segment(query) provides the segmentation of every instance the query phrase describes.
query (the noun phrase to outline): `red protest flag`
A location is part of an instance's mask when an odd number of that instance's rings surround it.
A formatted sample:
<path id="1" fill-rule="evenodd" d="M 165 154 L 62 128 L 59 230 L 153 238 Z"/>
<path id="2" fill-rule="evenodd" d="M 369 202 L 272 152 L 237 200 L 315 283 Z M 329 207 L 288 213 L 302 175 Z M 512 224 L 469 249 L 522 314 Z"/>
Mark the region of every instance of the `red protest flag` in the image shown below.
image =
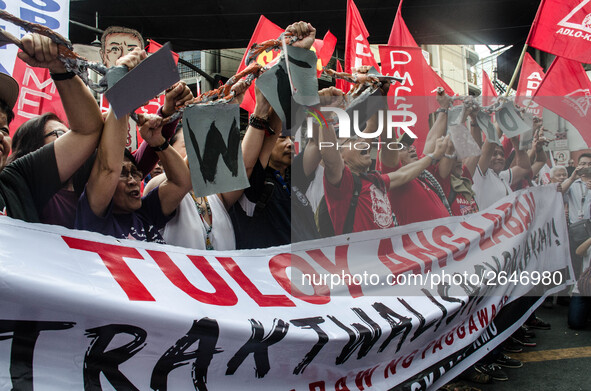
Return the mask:
<path id="1" fill-rule="evenodd" d="M 284 29 L 275 24 L 265 17 L 261 15 L 238 69 L 237 73 L 243 70 L 247 65 L 245 63 L 249 48 L 256 43 L 261 43 L 268 40 L 277 39 L 284 31 Z M 323 67 L 327 65 L 331 58 L 335 48 L 337 39 L 329 30 L 322 40 L 316 39 L 311 50 L 316 52 L 318 59 L 317 66 L 318 76 L 320 76 Z M 254 84 L 245 93 L 244 99 L 240 107 L 252 113 L 256 104 Z M 280 55 L 280 51 L 271 51 L 267 52 L 263 51 L 256 59 L 256 62 L 263 66 L 268 65 Z"/>
<path id="2" fill-rule="evenodd" d="M 158 51 L 162 46 L 162 45 L 153 40 L 149 40 L 149 42 L 145 49 L 147 53 L 154 53 Z M 179 56 L 176 52 L 171 52 L 175 62 L 175 64 L 178 64 Z"/>
<path id="3" fill-rule="evenodd" d="M 284 29 L 275 24 L 265 17 L 266 16 L 261 15 L 250 40 L 244 55 L 238 68 L 237 73 L 243 70 L 248 65 L 245 63 L 248 51 L 253 44 L 262 42 L 273 39 L 277 39 L 284 31 Z M 279 51 L 262 52 L 256 59 L 257 62 L 262 65 L 266 65 L 279 55 Z"/>
<path id="4" fill-rule="evenodd" d="M 56 114 L 63 122 L 67 124 L 67 118 L 62 103 L 61 98 L 47 68 L 35 68 L 30 66 L 24 62 L 18 57 L 16 57 L 12 76 L 18 82 L 20 93 L 14 109 L 15 117 L 10 127 L 11 131 L 11 135 L 25 122 L 30 119 L 48 112 Z"/>
<path id="5" fill-rule="evenodd" d="M 351 88 L 351 83 L 348 82 L 342 79 L 335 78 L 335 87 L 340 90 L 344 92 L 348 92 Z M 339 72 L 343 72 L 343 69 L 339 60 L 337 58 L 336 71 Z"/>
<path id="6" fill-rule="evenodd" d="M 247 66 L 245 62 L 249 49 L 254 43 L 261 43 L 265 41 L 278 38 L 284 31 L 283 29 L 266 18 L 265 16 L 261 15 L 239 66 L 237 73 L 243 70 Z M 256 102 L 254 84 L 246 91 L 242 104 L 239 106 L 251 113 L 254 111 L 255 104 Z M 273 61 L 281 53 L 277 51 L 262 52 L 255 60 L 261 65 L 266 65 Z"/>
<path id="7" fill-rule="evenodd" d="M 336 46 L 337 39 L 329 30 L 322 40 L 316 38 L 311 49 L 311 50 L 315 52 L 318 58 L 317 63 L 317 77 L 320 77 L 323 69 L 329 62 Z"/>
<path id="8" fill-rule="evenodd" d="M 591 0 L 544 0 L 540 5 L 527 40 L 528 45 L 552 54 L 585 63 L 591 63 Z"/>
<path id="9" fill-rule="evenodd" d="M 545 75 L 541 66 L 537 64 L 533 58 L 526 52 L 521 69 L 520 77 L 517 90 L 516 92 L 515 103 L 523 107 L 526 107 L 526 111 L 538 117 L 542 118 L 542 107 L 531 100 L 541 83 Z"/>
<path id="10" fill-rule="evenodd" d="M 482 100 L 482 106 L 488 106 L 492 104 L 494 99 L 492 99 L 498 96 L 498 95 L 487 73 L 483 69 L 482 74 L 482 90 L 481 94 Z"/>
<path id="11" fill-rule="evenodd" d="M 565 58 L 557 57 L 551 65 L 546 75 L 542 81 L 535 94 L 533 100 L 548 109 L 570 122 L 578 131 L 588 146 L 591 146 L 591 133 L 588 128 L 591 121 L 591 83 L 584 69 L 580 63 Z"/>
<path id="12" fill-rule="evenodd" d="M 420 153 L 423 149 L 424 143 L 429 130 L 429 114 L 433 112 L 439 107 L 434 89 L 438 86 L 434 85 L 437 75 L 427 63 L 420 47 L 401 47 L 379 46 L 380 56 L 382 60 L 382 74 L 401 77 L 403 81 L 392 85 L 388 93 L 388 108 L 396 113 L 395 121 L 416 121 L 414 125 L 409 125 L 409 129 L 418 137 L 413 144 Z"/>
<path id="13" fill-rule="evenodd" d="M 413 38 L 402 17 L 401 12 L 402 0 L 401 0 L 399 4 L 387 46 L 398 46 L 418 48 L 419 46 Z M 455 95 L 454 91 L 450 87 L 430 66 L 423 57 L 423 66 L 428 68 L 431 71 L 425 73 L 424 91 L 429 94 L 438 87 L 443 87 L 447 94 L 451 96 Z M 381 56 L 382 64 L 384 63 L 384 60 Z M 433 110 L 437 108 L 436 106 Z"/>
<path id="14" fill-rule="evenodd" d="M 430 92 L 439 87 L 442 87 L 449 96 L 453 96 L 456 95 L 452 88 L 428 65 L 425 60 L 424 64 L 431 69 L 431 78 L 430 83 L 431 83 L 427 90 L 430 91 Z"/>
<path id="15" fill-rule="evenodd" d="M 356 68 L 363 65 L 372 66 L 377 70 L 380 69 L 371 51 L 368 40 L 369 34 L 358 10 L 356 6 L 352 0 L 348 0 L 346 22 L 345 60 L 345 71 L 352 74 L 352 68 Z"/>
<path id="16" fill-rule="evenodd" d="M 329 62 L 336 47 L 337 39 L 329 30 L 325 35 L 322 40 L 316 39 L 313 47 L 315 47 L 318 59 L 321 61 L 322 67 L 325 67 Z"/>
<path id="17" fill-rule="evenodd" d="M 399 4 L 395 18 L 389 38 L 388 42 L 388 46 L 407 46 L 418 47 L 418 45 L 412 36 L 405 23 L 401 15 L 402 0 L 401 0 Z"/>

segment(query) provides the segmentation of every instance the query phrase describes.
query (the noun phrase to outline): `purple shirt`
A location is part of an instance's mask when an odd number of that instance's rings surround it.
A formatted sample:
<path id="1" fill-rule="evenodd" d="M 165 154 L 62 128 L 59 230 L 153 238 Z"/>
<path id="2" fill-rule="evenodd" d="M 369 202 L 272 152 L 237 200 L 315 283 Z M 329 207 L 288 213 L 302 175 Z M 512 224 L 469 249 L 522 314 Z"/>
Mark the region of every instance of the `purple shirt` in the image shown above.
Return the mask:
<path id="1" fill-rule="evenodd" d="M 78 229 L 96 232 L 122 239 L 134 239 L 144 241 L 160 243 L 165 243 L 159 231 L 174 216 L 174 212 L 169 216 L 165 216 L 162 211 L 157 187 L 148 194 L 142 198 L 142 206 L 137 210 L 131 213 L 121 214 L 113 214 L 112 211 L 113 206 L 112 201 L 103 217 L 96 216 L 90 207 L 86 193 L 86 189 L 80 197 L 76 213 L 76 219 L 75 228 Z"/>
<path id="2" fill-rule="evenodd" d="M 45 224 L 59 225 L 70 229 L 74 229 L 78 198 L 75 191 L 62 188 L 50 199 L 43 209 L 40 215 L 40 221 Z"/>

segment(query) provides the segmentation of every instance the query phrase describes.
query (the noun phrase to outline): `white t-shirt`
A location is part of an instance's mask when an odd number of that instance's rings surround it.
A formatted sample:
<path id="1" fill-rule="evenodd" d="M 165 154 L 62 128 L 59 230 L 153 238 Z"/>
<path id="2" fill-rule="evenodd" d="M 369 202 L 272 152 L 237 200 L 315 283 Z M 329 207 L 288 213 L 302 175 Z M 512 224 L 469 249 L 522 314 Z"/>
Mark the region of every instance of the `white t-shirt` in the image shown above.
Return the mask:
<path id="1" fill-rule="evenodd" d="M 497 175 L 490 167 L 484 174 L 481 171 L 479 166 L 477 166 L 473 176 L 473 189 L 475 193 L 475 198 L 480 210 L 484 210 L 506 196 L 512 193 L 511 187 L 510 186 L 512 182 L 512 174 L 510 169 L 502 171 Z"/>
<path id="2" fill-rule="evenodd" d="M 306 192 L 306 196 L 314 212 L 316 211 L 321 200 L 324 195 L 324 184 L 323 186 L 324 167 L 319 164 L 315 172 L 315 176 L 308 188 Z"/>
<path id="3" fill-rule="evenodd" d="M 176 215 L 168 223 L 163 230 L 162 235 L 167 244 L 175 245 L 183 247 L 206 250 L 206 236 L 207 229 L 206 224 L 199 215 L 194 200 L 189 192 L 183 199 L 177 209 Z M 214 249 L 217 250 L 235 250 L 236 246 L 233 226 L 230 217 L 221 200 L 217 195 L 213 195 L 207 197 L 211 209 L 213 226 L 209 236 Z"/>
<path id="4" fill-rule="evenodd" d="M 591 196 L 585 184 L 580 179 L 576 179 L 571 185 L 565 195 L 568 203 L 569 211 L 569 219 L 571 224 L 581 220 L 591 218 Z"/>

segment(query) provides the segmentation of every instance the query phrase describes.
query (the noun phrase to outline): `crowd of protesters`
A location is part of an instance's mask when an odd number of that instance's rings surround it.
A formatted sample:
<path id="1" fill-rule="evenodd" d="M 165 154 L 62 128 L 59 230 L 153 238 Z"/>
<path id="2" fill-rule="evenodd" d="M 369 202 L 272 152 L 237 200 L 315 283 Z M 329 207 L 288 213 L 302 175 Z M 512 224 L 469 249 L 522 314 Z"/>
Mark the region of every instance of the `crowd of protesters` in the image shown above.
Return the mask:
<path id="1" fill-rule="evenodd" d="M 263 94 L 256 90 L 256 104 L 242 141 L 242 156 L 250 186 L 243 190 L 200 197 L 193 193 L 181 126 L 177 121 L 162 123 L 179 106 L 193 98 L 191 91 L 182 81 L 166 92 L 164 104 L 155 115 L 146 115 L 140 129 L 143 143 L 133 154 L 125 148 L 129 116 L 117 118 L 111 110 L 103 116 L 94 98 L 81 79 L 66 70 L 58 58 L 57 45 L 44 36 L 27 34 L 22 40 L 24 49 L 18 56 L 32 67 L 48 68 L 63 102 L 69 128 L 54 114 L 46 113 L 9 132 L 19 85 L 8 75 L 0 74 L 0 208 L 3 214 L 14 218 L 97 232 L 119 238 L 151 241 L 205 250 L 256 249 L 335 235 L 387 228 L 451 216 L 464 216 L 487 208 L 516 189 L 534 185 L 531 180 L 547 162 L 542 123 L 535 122 L 534 139 L 529 150 L 520 150 L 518 139 L 507 140 L 501 145 L 482 139 L 482 132 L 476 120 L 476 107 L 470 99 L 464 100 L 465 114 L 464 120 L 482 153 L 460 161 L 446 132 L 448 111 L 453 100 L 443 92 L 433 97 L 439 104 L 422 151 L 416 151 L 412 138 L 405 136 L 392 140 L 400 144 L 399 150 L 383 148 L 378 151 L 376 163 L 371 150 L 352 148 L 357 138 L 338 139 L 332 126 L 314 129 L 313 136 L 295 157 L 293 138 L 280 134 L 283 124 Z M 550 180 L 564 196 L 567 221 L 571 224 L 591 218 L 591 154 L 582 154 L 577 165 L 555 166 L 550 170 Z M 502 351 L 516 352 L 531 345 L 532 328 L 549 329 L 549 325 L 533 315 L 513 337 L 463 374 L 466 378 L 480 382 L 508 379 L 500 367 L 520 367 L 521 363 L 505 355 Z M 146 57 L 143 38 L 134 29 L 110 28 L 103 35 L 101 53 L 105 65 L 124 65 L 131 70 Z M 591 311 L 591 298 L 582 296 L 574 288 L 570 302 L 568 322 L 572 328 L 584 328 Z M 591 258 L 590 238 L 571 248 L 576 274 L 586 269 Z M 315 37 L 315 29 L 307 23 L 299 22 L 288 27 L 299 39 L 294 45 L 310 49 Z M 319 91 L 320 99 L 338 103 L 345 93 L 333 87 Z M 373 133 L 379 120 L 376 114 L 367 121 L 365 132 Z M 320 143 L 332 143 L 340 148 L 319 148 Z M 386 83 L 380 90 L 384 96 L 389 89 Z"/>

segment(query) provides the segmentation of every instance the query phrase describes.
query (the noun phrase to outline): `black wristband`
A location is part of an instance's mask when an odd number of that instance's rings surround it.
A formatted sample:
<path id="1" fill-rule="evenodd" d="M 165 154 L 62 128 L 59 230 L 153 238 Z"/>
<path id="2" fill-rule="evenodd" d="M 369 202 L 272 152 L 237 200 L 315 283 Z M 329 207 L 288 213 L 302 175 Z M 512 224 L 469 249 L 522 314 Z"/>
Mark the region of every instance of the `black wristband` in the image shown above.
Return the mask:
<path id="1" fill-rule="evenodd" d="M 435 112 L 436 114 L 442 112 L 440 113 L 444 113 L 447 114 L 448 110 L 447 108 L 443 108 L 442 107 L 438 108 Z"/>
<path id="2" fill-rule="evenodd" d="M 271 128 L 268 120 L 264 118 L 256 117 L 253 112 L 250 117 L 249 120 L 249 125 L 257 129 L 265 131 L 267 136 L 275 135 L 275 131 Z"/>
<path id="3" fill-rule="evenodd" d="M 170 144 L 166 140 L 159 146 L 151 146 L 151 148 L 155 151 L 161 152 L 165 150 L 169 147 Z"/>
<path id="4" fill-rule="evenodd" d="M 74 78 L 76 75 L 75 73 L 71 72 L 58 73 L 54 73 L 50 72 L 50 76 L 54 81 L 58 81 L 67 80 Z"/>
<path id="5" fill-rule="evenodd" d="M 255 116 L 253 112 L 249 118 L 249 125 L 257 129 L 262 130 L 267 130 L 269 127 L 269 123 L 267 119 Z"/>

